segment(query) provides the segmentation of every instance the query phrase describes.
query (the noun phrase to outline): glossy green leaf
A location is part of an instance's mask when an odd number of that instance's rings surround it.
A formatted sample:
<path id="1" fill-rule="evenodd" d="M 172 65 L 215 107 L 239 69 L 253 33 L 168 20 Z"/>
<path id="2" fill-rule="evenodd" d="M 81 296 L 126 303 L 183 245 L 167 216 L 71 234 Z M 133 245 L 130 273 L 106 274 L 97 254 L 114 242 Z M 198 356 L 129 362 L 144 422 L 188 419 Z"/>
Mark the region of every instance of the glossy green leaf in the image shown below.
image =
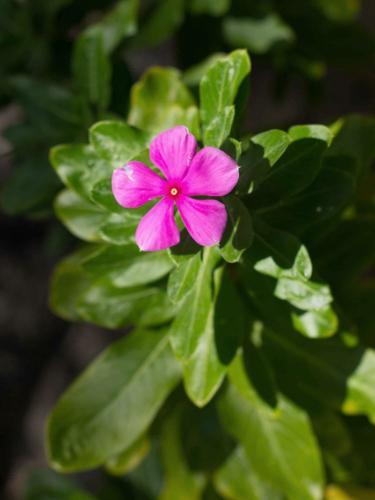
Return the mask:
<path id="1" fill-rule="evenodd" d="M 99 236 L 103 241 L 113 245 L 126 245 L 130 243 L 134 243 L 136 229 L 141 217 L 141 211 L 135 209 L 131 214 L 129 210 L 123 210 L 123 212 L 118 214 L 114 213 L 110 214 L 106 220 L 101 225 L 98 232 Z"/>
<path id="2" fill-rule="evenodd" d="M 110 246 L 104 247 L 95 255 L 84 262 L 84 268 L 92 277 L 111 284 L 115 287 L 126 288 L 138 286 L 156 281 L 168 274 L 173 267 L 172 263 L 166 252 L 157 252 L 141 253 L 136 244 L 125 246 Z"/>
<path id="3" fill-rule="evenodd" d="M 65 393 L 60 399 L 49 418 L 47 433 L 48 456 L 51 465 L 56 469 L 62 471 L 75 471 L 87 469 L 103 464 L 116 454 L 122 452 L 133 444 L 145 431 L 152 421 L 164 400 L 177 383 L 180 377 L 179 367 L 170 350 L 168 337 L 163 332 L 141 331 L 134 332 L 128 337 L 114 343 L 95 361 Z"/>
<path id="4" fill-rule="evenodd" d="M 70 190 L 63 190 L 56 198 L 54 207 L 57 216 L 75 236 L 86 241 L 100 241 L 101 239 L 98 232 L 101 225 L 109 215 L 103 209 L 85 200 Z"/>
<path id="5" fill-rule="evenodd" d="M 270 483 L 290 499 L 321 499 L 324 480 L 324 474 L 318 446 L 311 427 L 307 414 L 284 397 L 280 397 L 278 405 L 275 409 L 270 408 L 264 401 L 260 399 L 247 377 L 242 358 L 238 357 L 232 366 L 229 373 L 231 384 L 222 398 L 219 402 L 220 413 L 225 427 L 242 445 L 249 461 L 256 474 L 265 481 Z"/>
<path id="6" fill-rule="evenodd" d="M 329 337 L 336 333 L 338 326 L 338 319 L 333 310 L 329 307 L 323 308 L 317 311 L 316 310 L 310 311 L 300 314 L 292 313 L 292 319 L 294 328 L 307 337 L 312 338 L 320 338 Z"/>
<path id="7" fill-rule="evenodd" d="M 141 153 L 149 146 L 150 135 L 145 132 L 131 126 L 124 122 L 118 121 L 103 121 L 95 124 L 90 130 L 90 142 L 99 156 L 108 162 L 108 173 L 110 173 L 116 168 L 122 166 L 130 160 L 133 159 Z"/>
<path id="8" fill-rule="evenodd" d="M 203 472 L 197 472 L 190 470 L 184 453 L 183 444 L 183 437 L 181 431 L 181 414 L 183 407 L 175 409 L 173 413 L 169 414 L 163 422 L 161 434 L 161 455 L 165 478 L 165 484 L 160 496 L 160 500 L 168 500 L 174 498 L 184 500 L 199 500 L 206 482 Z"/>
<path id="9" fill-rule="evenodd" d="M 244 312 L 242 308 L 241 301 L 228 275 L 218 268 L 214 273 L 214 300 L 209 310 L 206 323 L 200 333 L 195 350 L 183 366 L 184 383 L 185 389 L 190 399 L 199 407 L 204 406 L 213 396 L 221 385 L 229 364 L 235 355 L 242 338 L 244 327 Z"/>
<path id="10" fill-rule="evenodd" d="M 183 82 L 187 85 L 193 87 L 198 86 L 202 78 L 211 66 L 224 56 L 225 58 L 225 53 L 216 53 L 212 54 L 201 62 L 193 66 L 188 68 L 183 74 Z"/>
<path id="11" fill-rule="evenodd" d="M 289 129 L 288 132 L 289 135 L 293 141 L 298 140 L 309 138 L 321 140 L 327 143 L 328 146 L 330 146 L 334 138 L 334 134 L 332 130 L 326 126 L 320 125 L 297 125 L 299 126 L 294 126 Z"/>
<path id="12" fill-rule="evenodd" d="M 243 253 L 251 244 L 254 237 L 251 217 L 245 205 L 241 202 L 239 198 L 232 197 L 227 200 L 226 205 L 228 216 L 227 226 L 220 245 L 220 251 L 221 255 L 227 262 L 234 263 L 239 261 Z"/>
<path id="13" fill-rule="evenodd" d="M 251 68 L 250 60 L 246 51 L 242 50 L 237 50 L 227 56 L 220 59 L 210 66 L 207 72 L 201 80 L 200 89 L 201 117 L 204 134 L 203 133 L 204 144 L 219 147 L 230 133 L 234 117 L 234 102 L 241 83 L 249 73 Z"/>
<path id="14" fill-rule="evenodd" d="M 99 110 L 104 111 L 109 103 L 111 91 L 110 85 L 111 75 L 111 67 L 110 62 L 106 53 L 103 33 L 98 26 L 93 26 L 81 34 L 75 46 L 73 58 L 73 70 L 75 82 L 79 91 L 89 103 L 97 106 Z"/>
<path id="15" fill-rule="evenodd" d="M 215 248 L 206 248 L 203 253 L 203 259 L 196 277 L 195 284 L 190 293 L 186 295 L 185 299 L 181 305 L 179 312 L 171 328 L 170 334 L 172 345 L 176 355 L 180 358 L 187 360 L 195 351 L 200 337 L 205 330 L 206 326 L 209 321 L 210 313 L 213 301 L 212 287 L 213 279 L 213 271 L 219 259 L 219 254 Z"/>
<path id="16" fill-rule="evenodd" d="M 274 14 L 270 14 L 262 19 L 250 18 L 227 18 L 224 23 L 224 35 L 228 43 L 233 47 L 244 47 L 255 53 L 262 54 L 268 51 L 277 43 L 283 42 L 289 44 L 294 41 L 295 37 L 292 28 L 285 23 L 280 17 Z"/>
<path id="17" fill-rule="evenodd" d="M 238 446 L 232 454 L 214 475 L 214 483 L 217 490 L 223 497 L 238 500 L 282 500 L 282 495 L 273 488 L 267 481 L 261 480 L 254 470 L 243 447 Z"/>
<path id="18" fill-rule="evenodd" d="M 140 128 L 154 132 L 158 132 L 177 125 L 186 125 L 194 135 L 199 136 L 198 119 L 198 111 L 194 100 L 190 92 L 182 82 L 180 73 L 176 70 L 172 68 L 155 67 L 148 70 L 141 79 L 133 86 L 131 94 L 131 106 L 129 114 L 129 123 Z"/>

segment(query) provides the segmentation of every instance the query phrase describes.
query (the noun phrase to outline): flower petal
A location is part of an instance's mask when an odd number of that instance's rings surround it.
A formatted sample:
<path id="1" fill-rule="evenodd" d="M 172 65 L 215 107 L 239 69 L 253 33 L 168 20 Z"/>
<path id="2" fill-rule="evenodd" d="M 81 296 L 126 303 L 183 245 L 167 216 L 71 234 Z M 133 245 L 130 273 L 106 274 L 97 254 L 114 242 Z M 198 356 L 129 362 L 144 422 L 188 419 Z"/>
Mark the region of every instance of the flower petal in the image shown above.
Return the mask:
<path id="1" fill-rule="evenodd" d="M 185 175 L 195 153 L 197 145 L 195 137 L 190 133 L 186 127 L 182 126 L 177 126 L 161 133 L 150 143 L 150 159 L 163 173 L 168 180 L 176 180 L 181 179 Z"/>
<path id="2" fill-rule="evenodd" d="M 163 195 L 165 189 L 166 181 L 161 178 L 146 165 L 137 161 L 131 161 L 123 167 L 115 170 L 112 176 L 112 191 L 117 202 L 122 206 L 126 208 L 135 208 L 140 206 L 151 200 Z"/>
<path id="3" fill-rule="evenodd" d="M 234 160 L 225 153 L 218 149 L 213 147 L 205 147 L 194 156 L 184 181 L 184 193 L 189 196 L 223 196 L 229 193 L 237 183 L 239 178 L 239 168 Z"/>
<path id="4" fill-rule="evenodd" d="M 137 228 L 135 237 L 138 247 L 143 251 L 156 251 L 165 249 L 178 244 L 180 240 L 180 236 L 178 228 L 174 218 L 174 206 L 173 202 L 167 198 L 163 198 L 142 218 Z"/>
<path id="5" fill-rule="evenodd" d="M 199 200 L 184 196 L 180 196 L 176 202 L 182 219 L 188 231 L 193 239 L 199 244 L 203 246 L 211 246 L 219 243 L 222 237 L 226 225 L 227 215 L 224 204 L 216 200 Z"/>

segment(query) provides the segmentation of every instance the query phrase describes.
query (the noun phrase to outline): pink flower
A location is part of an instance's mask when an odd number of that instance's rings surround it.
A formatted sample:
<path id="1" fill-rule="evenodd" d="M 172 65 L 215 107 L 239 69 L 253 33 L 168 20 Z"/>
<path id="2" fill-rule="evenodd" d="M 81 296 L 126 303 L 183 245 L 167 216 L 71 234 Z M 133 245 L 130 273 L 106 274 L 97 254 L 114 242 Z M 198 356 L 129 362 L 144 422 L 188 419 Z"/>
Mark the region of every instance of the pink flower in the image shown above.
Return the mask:
<path id="1" fill-rule="evenodd" d="M 164 175 L 164 180 L 146 165 L 137 161 L 132 161 L 123 167 L 115 170 L 112 179 L 112 190 L 115 198 L 120 205 L 126 208 L 136 208 L 154 199 L 161 197 L 160 201 L 142 218 L 136 232 L 136 243 L 142 251 L 156 251 L 172 247 L 180 242 L 180 235 L 174 216 L 174 205 L 176 205 L 186 229 L 197 243 L 203 246 L 211 246 L 220 242 L 225 228 L 227 216 L 224 204 L 216 200 L 192 198 L 196 196 L 208 196 L 219 197 L 228 194 L 238 182 L 239 174 L 235 161 L 222 151 L 212 147 L 205 147 L 198 152 L 196 139 L 185 126 L 177 126 L 159 134 L 150 144 L 150 159 Z"/>

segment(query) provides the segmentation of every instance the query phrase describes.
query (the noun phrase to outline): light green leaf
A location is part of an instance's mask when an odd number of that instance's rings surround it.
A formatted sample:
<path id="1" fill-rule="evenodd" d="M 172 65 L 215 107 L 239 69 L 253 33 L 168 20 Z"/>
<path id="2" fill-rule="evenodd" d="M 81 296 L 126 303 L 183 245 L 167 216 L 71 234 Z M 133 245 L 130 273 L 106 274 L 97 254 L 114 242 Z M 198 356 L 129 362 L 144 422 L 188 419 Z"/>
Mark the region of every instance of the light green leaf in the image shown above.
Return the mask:
<path id="1" fill-rule="evenodd" d="M 140 128 L 154 132 L 158 132 L 177 125 L 185 125 L 194 135 L 199 136 L 198 115 L 198 111 L 193 97 L 182 82 L 180 73 L 176 70 L 172 68 L 153 67 L 144 74 L 141 80 L 133 86 L 131 94 L 131 106 L 129 114 L 129 123 Z"/>
<path id="2" fill-rule="evenodd" d="M 56 470 L 68 472 L 83 470 L 98 466 L 106 462 L 117 453 L 121 453 L 135 442 L 147 429 L 167 396 L 177 383 L 180 377 L 179 367 L 170 350 L 168 337 L 163 332 L 137 331 L 113 344 L 82 374 L 60 399 L 49 418 L 47 432 L 47 441 L 49 462 Z"/>
<path id="3" fill-rule="evenodd" d="M 300 314 L 292 313 L 292 319 L 294 328 L 304 335 L 310 338 L 319 338 L 328 337 L 334 334 L 338 328 L 338 319 L 333 310 L 329 307 L 316 311 L 310 311 Z"/>
<path id="4" fill-rule="evenodd" d="M 221 255 L 227 262 L 234 263 L 239 261 L 243 253 L 251 244 L 254 237 L 251 217 L 245 205 L 241 202 L 239 198 L 234 197 L 230 197 L 226 203 L 228 218 L 227 226 L 220 245 L 220 251 Z"/>
<path id="5" fill-rule="evenodd" d="M 183 442 L 183 438 L 181 430 L 181 414 L 183 407 L 176 409 L 164 419 L 161 434 L 161 455 L 165 478 L 165 484 L 160 496 L 161 500 L 179 499 L 180 500 L 200 500 L 202 492 L 206 482 L 206 478 L 202 472 L 195 472 L 190 469 L 188 464 L 184 455 Z"/>
<path id="6" fill-rule="evenodd" d="M 307 138 L 318 139 L 326 142 L 329 147 L 334 139 L 334 134 L 332 130 L 326 126 L 320 125 L 297 125 L 299 126 L 294 126 L 289 129 L 288 132 L 289 135 L 293 141 L 302 139 Z"/>
<path id="7" fill-rule="evenodd" d="M 57 216 L 75 236 L 86 241 L 100 241 L 101 239 L 98 232 L 100 227 L 105 221 L 108 215 L 103 209 L 85 200 L 70 190 L 63 190 L 56 198 L 54 207 Z"/>
<path id="8" fill-rule="evenodd" d="M 274 165 L 284 153 L 291 142 L 291 136 L 287 133 L 281 130 L 275 129 L 260 133 L 256 135 L 251 138 L 251 142 L 259 146 L 264 149 L 263 155 L 269 162 L 270 166 Z"/>
<path id="9" fill-rule="evenodd" d="M 255 472 L 251 464 L 243 447 L 238 446 L 232 454 L 214 475 L 214 484 L 216 489 L 223 497 L 238 500 L 282 500 L 282 495 L 271 487 L 268 481 L 261 480 Z"/>
<path id="10" fill-rule="evenodd" d="M 157 252 L 141 253 L 136 244 L 124 246 L 109 246 L 103 247 L 101 251 L 84 262 L 83 267 L 93 278 L 95 278 L 119 288 L 127 288 L 142 285 L 156 281 L 168 274 L 174 266 L 166 252 Z"/>
<path id="11" fill-rule="evenodd" d="M 262 19 L 248 18 L 229 18 L 225 19 L 223 27 L 225 40 L 233 47 L 244 47 L 255 53 L 262 54 L 268 51 L 277 43 L 283 42 L 289 44 L 294 41 L 295 36 L 292 29 L 278 16 L 274 14 L 270 14 Z"/>
<path id="12" fill-rule="evenodd" d="M 203 136 L 205 145 L 209 145 L 219 147 L 229 134 L 234 118 L 234 112 L 233 105 L 240 85 L 245 77 L 249 74 L 251 67 L 249 56 L 245 50 L 237 50 L 227 56 L 217 60 L 208 70 L 201 80 L 200 89 L 201 117 L 204 132 Z"/>
<path id="13" fill-rule="evenodd" d="M 324 481 L 324 474 L 318 446 L 311 427 L 307 414 L 284 397 L 280 397 L 278 405 L 275 409 L 270 408 L 264 401 L 260 399 L 247 376 L 242 357 L 238 355 L 229 372 L 231 384 L 222 398 L 219 402 L 219 410 L 225 427 L 242 445 L 253 470 L 263 480 L 270 483 L 290 499 L 313 500 L 321 500 Z"/>
<path id="14" fill-rule="evenodd" d="M 198 86 L 202 78 L 209 68 L 221 58 L 225 57 L 225 53 L 213 53 L 201 62 L 193 66 L 188 68 L 183 74 L 183 82 L 187 85 L 193 87 Z"/>

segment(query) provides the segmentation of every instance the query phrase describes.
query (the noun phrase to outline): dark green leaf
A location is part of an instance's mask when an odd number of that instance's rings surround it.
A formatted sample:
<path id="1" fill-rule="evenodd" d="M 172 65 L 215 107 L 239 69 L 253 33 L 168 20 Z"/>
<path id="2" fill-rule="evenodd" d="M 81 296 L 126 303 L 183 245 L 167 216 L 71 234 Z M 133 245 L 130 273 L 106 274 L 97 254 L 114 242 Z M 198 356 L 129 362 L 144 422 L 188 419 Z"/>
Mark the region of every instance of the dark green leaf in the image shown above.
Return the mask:
<path id="1" fill-rule="evenodd" d="M 220 245 L 220 251 L 221 255 L 227 262 L 234 263 L 239 261 L 243 253 L 251 244 L 254 236 L 251 218 L 246 206 L 241 202 L 239 198 L 232 197 L 227 200 L 226 205 L 228 216 L 227 226 Z"/>

